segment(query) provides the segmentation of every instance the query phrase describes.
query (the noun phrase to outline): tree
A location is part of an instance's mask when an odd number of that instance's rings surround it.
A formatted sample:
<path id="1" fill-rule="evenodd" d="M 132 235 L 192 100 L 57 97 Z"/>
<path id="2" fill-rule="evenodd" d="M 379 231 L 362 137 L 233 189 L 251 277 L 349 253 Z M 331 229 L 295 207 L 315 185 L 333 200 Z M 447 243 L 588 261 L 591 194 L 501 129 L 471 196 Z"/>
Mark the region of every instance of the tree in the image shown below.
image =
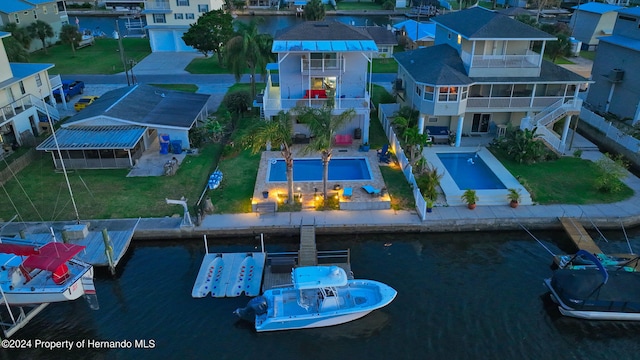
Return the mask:
<path id="1" fill-rule="evenodd" d="M 186 45 L 194 47 L 206 57 L 210 51 L 216 54 L 220 65 L 223 66 L 223 47 L 233 35 L 233 17 L 221 9 L 207 12 L 200 17 L 195 24 L 191 24 L 189 29 L 182 37 Z"/>
<path id="2" fill-rule="evenodd" d="M 9 61 L 12 62 L 29 62 L 29 52 L 15 39 L 11 37 L 3 38 L 4 47 Z"/>
<path id="3" fill-rule="evenodd" d="M 70 24 L 66 24 L 62 26 L 60 33 L 60 39 L 63 43 L 71 45 L 72 51 L 75 56 L 76 47 L 82 39 L 82 35 L 79 31 L 76 26 Z"/>
<path id="4" fill-rule="evenodd" d="M 308 125 L 312 136 L 310 143 L 304 150 L 306 153 L 313 152 L 320 152 L 323 165 L 323 191 L 324 199 L 327 199 L 328 166 L 332 155 L 332 146 L 336 132 L 352 119 L 356 114 L 354 109 L 349 109 L 338 115 L 333 115 L 331 107 L 325 106 L 321 108 L 303 107 L 295 109 L 300 121 Z"/>
<path id="5" fill-rule="evenodd" d="M 288 195 L 287 204 L 293 204 L 294 198 L 293 167 L 293 154 L 291 149 L 292 143 L 292 124 L 289 114 L 282 111 L 280 111 L 276 119 L 270 120 L 263 120 L 258 123 L 248 131 L 245 141 L 254 154 L 258 152 L 268 143 L 274 145 L 280 148 L 283 157 L 286 165 L 286 172 Z"/>
<path id="6" fill-rule="evenodd" d="M 2 29 L 3 31 L 11 33 L 11 35 L 24 49 L 28 51 L 31 45 L 32 39 L 26 27 L 20 27 L 14 23 L 7 23 Z"/>
<path id="7" fill-rule="evenodd" d="M 405 129 L 404 134 L 405 139 L 405 145 L 410 155 L 410 162 L 413 166 L 416 162 L 418 155 L 421 155 L 424 145 L 428 142 L 429 138 L 429 134 L 420 134 L 417 127 L 413 127 Z"/>
<path id="8" fill-rule="evenodd" d="M 245 69 L 248 67 L 251 75 L 251 96 L 255 98 L 255 81 L 256 69 L 259 68 L 262 76 L 266 75 L 266 64 L 274 58 L 271 49 L 273 41 L 273 37 L 268 34 L 259 34 L 256 21 L 252 20 L 249 24 L 238 22 L 236 24 L 238 28 L 237 35 L 230 39 L 227 43 L 225 49 L 225 60 L 235 77 L 236 81 L 239 81 Z"/>
<path id="9" fill-rule="evenodd" d="M 325 19 L 325 11 L 324 6 L 320 0 L 310 0 L 304 8 L 303 14 L 305 19 L 311 21 L 317 21 Z"/>
<path id="10" fill-rule="evenodd" d="M 31 37 L 35 39 L 37 38 L 41 40 L 43 49 L 45 53 L 47 53 L 46 42 L 45 43 L 46 38 L 50 38 L 54 36 L 53 28 L 47 23 L 41 20 L 36 20 L 36 22 L 32 23 L 26 27 Z"/>

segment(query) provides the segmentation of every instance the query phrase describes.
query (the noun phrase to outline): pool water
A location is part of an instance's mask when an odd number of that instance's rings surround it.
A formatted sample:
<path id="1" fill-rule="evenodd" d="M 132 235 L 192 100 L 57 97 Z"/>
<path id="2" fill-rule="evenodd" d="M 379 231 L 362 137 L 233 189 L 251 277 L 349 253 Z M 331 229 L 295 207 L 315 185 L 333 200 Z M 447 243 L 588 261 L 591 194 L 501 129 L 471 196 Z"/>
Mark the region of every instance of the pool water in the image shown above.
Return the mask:
<path id="1" fill-rule="evenodd" d="M 329 167 L 328 180 L 333 181 L 366 180 L 371 180 L 372 178 L 367 159 L 363 158 L 333 158 L 329 163 Z M 294 159 L 293 172 L 294 181 L 322 181 L 323 175 L 323 165 L 321 159 Z M 273 182 L 286 181 L 286 165 L 283 159 L 273 160 L 270 161 L 270 166 L 267 177 L 269 182 Z"/>
<path id="2" fill-rule="evenodd" d="M 506 189 L 506 187 L 493 172 L 476 153 L 438 153 L 437 155 L 459 188 L 463 190 L 468 189 L 480 190 L 493 189 Z"/>

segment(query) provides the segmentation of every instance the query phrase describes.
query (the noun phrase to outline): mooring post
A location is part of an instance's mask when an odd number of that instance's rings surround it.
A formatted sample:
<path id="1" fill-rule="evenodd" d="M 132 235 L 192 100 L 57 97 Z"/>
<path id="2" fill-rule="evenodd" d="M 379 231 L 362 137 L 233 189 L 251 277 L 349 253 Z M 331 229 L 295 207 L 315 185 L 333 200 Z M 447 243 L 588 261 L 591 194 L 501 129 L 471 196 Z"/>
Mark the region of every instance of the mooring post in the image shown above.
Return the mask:
<path id="1" fill-rule="evenodd" d="M 102 233 L 104 243 L 105 247 L 105 255 L 106 255 L 111 274 L 115 276 L 115 266 L 113 258 L 113 248 L 108 232 L 106 228 L 103 228 Z"/>

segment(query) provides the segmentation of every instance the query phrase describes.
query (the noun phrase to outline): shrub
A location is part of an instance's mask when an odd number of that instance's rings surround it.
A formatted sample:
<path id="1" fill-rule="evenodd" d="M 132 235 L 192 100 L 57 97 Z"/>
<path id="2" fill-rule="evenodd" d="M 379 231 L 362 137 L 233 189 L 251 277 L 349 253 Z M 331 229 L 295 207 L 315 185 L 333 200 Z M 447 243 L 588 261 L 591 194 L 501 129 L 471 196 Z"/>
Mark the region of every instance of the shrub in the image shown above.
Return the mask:
<path id="1" fill-rule="evenodd" d="M 246 113 L 251 105 L 252 99 L 250 93 L 247 91 L 241 90 L 243 91 L 239 91 L 226 94 L 223 100 L 223 103 L 229 111 L 238 114 Z"/>
<path id="2" fill-rule="evenodd" d="M 617 192 L 623 189 L 623 184 L 621 180 L 627 174 L 626 170 L 628 166 L 621 155 L 613 156 L 607 153 L 606 154 L 595 162 L 595 163 L 599 170 L 599 174 L 596 178 L 596 187 L 600 192 L 611 193 Z"/>
<path id="3" fill-rule="evenodd" d="M 547 149 L 543 142 L 539 139 L 539 135 L 535 133 L 535 130 L 523 129 L 525 130 L 508 128 L 505 137 L 497 138 L 490 145 L 504 152 L 510 159 L 520 163 L 530 164 L 557 158 L 552 152 Z"/>

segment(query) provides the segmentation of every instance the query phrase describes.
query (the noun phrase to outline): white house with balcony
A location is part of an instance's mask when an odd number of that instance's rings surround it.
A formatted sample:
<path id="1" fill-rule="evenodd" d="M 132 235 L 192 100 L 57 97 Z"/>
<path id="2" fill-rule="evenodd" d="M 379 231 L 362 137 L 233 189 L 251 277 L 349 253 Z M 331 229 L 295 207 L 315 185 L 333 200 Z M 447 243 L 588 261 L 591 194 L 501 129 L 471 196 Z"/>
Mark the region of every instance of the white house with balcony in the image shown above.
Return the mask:
<path id="1" fill-rule="evenodd" d="M 562 134 L 558 135 L 551 128 L 553 123 L 564 118 L 569 119 L 580 112 L 581 101 L 578 97 L 579 88 L 589 80 L 543 59 L 543 54 L 547 41 L 557 40 L 554 36 L 501 14 L 479 7 L 469 9 L 432 18 L 436 26 L 435 46 L 394 54 L 399 66 L 396 90 L 400 103 L 420 110 L 419 128 L 422 132 L 433 126 L 441 129 L 445 126 L 455 137 L 455 145 L 460 146 L 461 136 L 501 132 L 509 125 L 536 129 L 546 141 L 559 151 L 564 152 L 570 121 L 566 121 Z"/>
<path id="2" fill-rule="evenodd" d="M 376 43 L 368 33 L 353 26 L 334 21 L 318 22 L 307 21 L 292 27 L 276 35 L 273 43 L 272 52 L 277 54 L 277 63 L 267 64 L 267 82 L 262 105 L 262 110 L 265 117 L 270 118 L 282 111 L 286 112 L 298 106 L 321 107 L 328 103 L 333 104 L 333 114 L 340 114 L 348 109 L 355 109 L 356 117 L 339 132 L 344 135 L 353 135 L 357 139 L 361 133 L 363 143 L 368 142 L 371 86 L 371 70 L 372 59 L 379 53 Z M 310 135 L 306 125 L 296 123 L 293 130 L 297 134 Z"/>
<path id="3" fill-rule="evenodd" d="M 59 33 L 61 28 L 64 24 L 68 24 L 68 17 L 64 3 L 64 1 L 58 0 L 0 0 L 0 27 L 10 23 L 14 23 L 21 27 L 26 27 L 37 20 L 41 20 L 51 25 L 55 37 L 45 40 L 50 43 L 55 43 L 59 38 Z M 31 44 L 29 51 L 35 51 L 42 48 L 42 42 L 38 39 L 34 39 Z"/>
<path id="4" fill-rule="evenodd" d="M 5 32 L 0 32 L 0 157 L 15 146 L 28 145 L 35 145 L 35 137 L 42 131 L 48 129 L 47 112 L 54 122 L 60 118 L 52 93 L 53 89 L 62 87 L 59 75 L 49 79 L 48 70 L 55 66 L 51 64 L 23 63 L 9 63 L 4 46 L 3 40 L 11 35 Z"/>
<path id="5" fill-rule="evenodd" d="M 193 52 L 197 50 L 185 44 L 182 37 L 189 28 L 190 24 L 195 23 L 200 16 L 209 11 L 222 9 L 225 0 L 146 0 L 144 3 L 144 9 L 141 13 L 145 15 L 147 24 L 145 28 L 148 31 L 151 48 L 153 52 Z"/>

